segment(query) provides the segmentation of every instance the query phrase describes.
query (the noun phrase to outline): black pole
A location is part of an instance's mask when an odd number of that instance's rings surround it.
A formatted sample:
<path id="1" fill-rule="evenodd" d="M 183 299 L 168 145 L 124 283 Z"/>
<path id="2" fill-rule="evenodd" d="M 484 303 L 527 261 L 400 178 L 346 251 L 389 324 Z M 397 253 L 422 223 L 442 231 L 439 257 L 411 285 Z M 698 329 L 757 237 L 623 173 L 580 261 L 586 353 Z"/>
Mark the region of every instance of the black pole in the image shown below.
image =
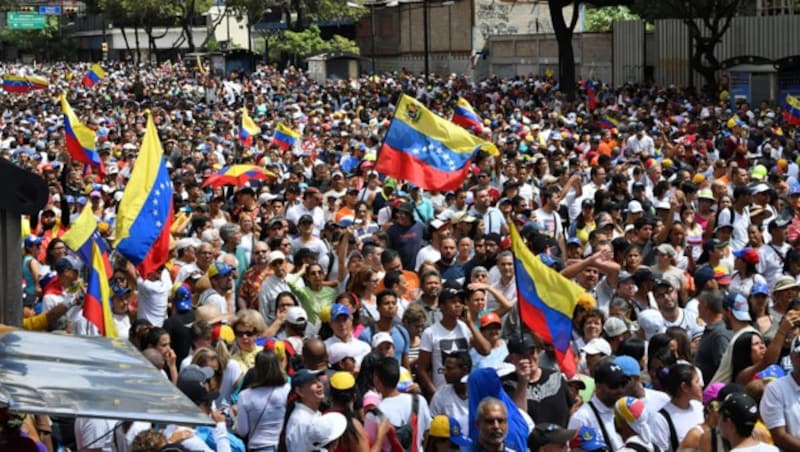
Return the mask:
<path id="1" fill-rule="evenodd" d="M 429 51 L 430 53 L 429 44 L 429 22 L 428 14 L 429 6 L 428 0 L 423 0 L 423 16 L 424 38 L 424 76 L 426 84 L 427 85 L 429 81 Z"/>
<path id="2" fill-rule="evenodd" d="M 376 50 L 375 45 L 376 38 L 375 19 L 375 7 L 374 3 L 371 3 L 371 74 L 374 75 L 376 74 L 376 61 L 375 54 Z"/>

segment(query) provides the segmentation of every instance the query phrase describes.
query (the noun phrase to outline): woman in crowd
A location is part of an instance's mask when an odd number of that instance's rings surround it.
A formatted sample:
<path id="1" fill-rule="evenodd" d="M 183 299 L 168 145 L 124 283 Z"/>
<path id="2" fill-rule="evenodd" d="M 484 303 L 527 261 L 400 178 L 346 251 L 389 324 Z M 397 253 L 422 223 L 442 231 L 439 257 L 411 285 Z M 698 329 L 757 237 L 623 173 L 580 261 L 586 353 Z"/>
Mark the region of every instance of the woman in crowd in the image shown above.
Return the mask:
<path id="1" fill-rule="evenodd" d="M 291 387 L 276 354 L 271 351 L 262 351 L 256 354 L 255 361 L 253 382 L 238 395 L 236 431 L 239 436 L 247 439 L 248 450 L 258 451 L 272 448 L 277 449 L 283 424 L 287 402 Z"/>
<path id="2" fill-rule="evenodd" d="M 235 337 L 235 350 L 232 356 L 232 360 L 238 364 L 244 373 L 254 366 L 256 356 L 260 350 L 256 343 L 257 338 L 263 336 L 266 329 L 265 323 L 261 314 L 257 311 L 249 309 L 239 311 L 231 324 Z"/>

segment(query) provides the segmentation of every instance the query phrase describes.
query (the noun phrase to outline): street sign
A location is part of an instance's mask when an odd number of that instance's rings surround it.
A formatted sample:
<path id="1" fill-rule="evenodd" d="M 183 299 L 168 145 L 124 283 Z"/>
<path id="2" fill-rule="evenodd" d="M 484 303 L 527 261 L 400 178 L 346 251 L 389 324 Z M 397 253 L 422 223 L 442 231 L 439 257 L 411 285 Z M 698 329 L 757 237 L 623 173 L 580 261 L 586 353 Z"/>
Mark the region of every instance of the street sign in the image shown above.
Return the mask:
<path id="1" fill-rule="evenodd" d="M 46 16 L 38 13 L 18 12 L 9 12 L 7 15 L 7 27 L 10 29 L 44 29 L 46 25 Z"/>
<path id="2" fill-rule="evenodd" d="M 39 6 L 39 14 L 46 15 L 58 15 L 62 14 L 62 7 L 58 5 L 48 5 L 44 6 Z"/>

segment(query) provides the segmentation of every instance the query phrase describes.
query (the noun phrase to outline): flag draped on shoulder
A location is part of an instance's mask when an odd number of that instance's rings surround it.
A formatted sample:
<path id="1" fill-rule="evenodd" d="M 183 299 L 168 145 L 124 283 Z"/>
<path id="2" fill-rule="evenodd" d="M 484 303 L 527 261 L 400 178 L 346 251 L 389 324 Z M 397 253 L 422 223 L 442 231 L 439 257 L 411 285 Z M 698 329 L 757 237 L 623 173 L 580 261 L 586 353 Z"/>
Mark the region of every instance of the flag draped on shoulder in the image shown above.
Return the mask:
<path id="1" fill-rule="evenodd" d="M 576 373 L 576 363 L 571 345 L 572 333 L 572 318 L 579 297 L 584 291 L 581 287 L 547 266 L 531 252 L 523 241 L 513 222 L 509 222 L 511 241 L 511 248 L 514 255 L 515 274 L 517 287 L 519 312 L 522 322 L 532 331 L 541 337 L 544 342 L 553 344 L 557 360 L 562 371 L 570 378 Z"/>
<path id="2" fill-rule="evenodd" d="M 291 149 L 300 137 L 300 133 L 280 122 L 276 128 L 272 141 L 274 145 L 275 143 L 280 149 L 285 150 Z"/>
<path id="3" fill-rule="evenodd" d="M 105 77 L 106 73 L 99 64 L 95 63 L 85 75 L 82 80 L 82 83 L 85 87 L 90 88 L 92 87 Z"/>
<path id="4" fill-rule="evenodd" d="M 243 145 L 247 147 L 252 146 L 253 138 L 256 135 L 260 132 L 260 127 L 258 127 L 249 115 L 246 107 L 244 107 L 242 113 L 242 120 L 239 133 L 239 138 Z"/>
<path id="5" fill-rule="evenodd" d="M 163 150 L 150 112 L 148 112 L 147 127 L 136 163 L 119 205 L 115 231 L 116 241 L 116 249 L 136 266 L 144 279 L 167 261 L 169 252 L 170 231 L 173 215 L 172 197 L 173 193 L 172 185 L 163 155 Z"/>
<path id="6" fill-rule="evenodd" d="M 91 205 L 87 204 L 82 212 L 66 234 L 62 238 L 67 245 L 77 253 L 88 270 L 86 278 L 86 292 L 83 307 L 83 315 L 89 322 L 95 326 L 101 335 L 109 337 L 117 337 L 117 333 L 111 312 L 109 278 L 113 273 L 109 260 L 107 248 L 98 230 L 97 221 L 91 209 Z"/>
<path id="7" fill-rule="evenodd" d="M 399 100 L 392 120 L 379 153 L 375 169 L 382 174 L 409 181 L 427 190 L 446 191 L 453 190 L 459 187 L 467 177 L 472 161 L 478 151 L 483 150 L 495 156 L 499 154 L 495 145 L 476 136 L 449 121 L 436 115 L 414 98 L 402 94 Z"/>
<path id="8" fill-rule="evenodd" d="M 64 125 L 66 146 L 69 153 L 73 160 L 97 168 L 99 176 L 103 177 L 105 173 L 104 163 L 95 148 L 96 139 L 96 135 L 94 131 L 85 125 L 81 123 L 66 98 L 66 94 L 62 94 L 61 99 L 62 110 L 64 117 Z"/>
<path id="9" fill-rule="evenodd" d="M 475 112 L 471 105 L 463 98 L 459 96 L 451 121 L 479 135 L 483 133 L 483 123 L 479 116 Z"/>

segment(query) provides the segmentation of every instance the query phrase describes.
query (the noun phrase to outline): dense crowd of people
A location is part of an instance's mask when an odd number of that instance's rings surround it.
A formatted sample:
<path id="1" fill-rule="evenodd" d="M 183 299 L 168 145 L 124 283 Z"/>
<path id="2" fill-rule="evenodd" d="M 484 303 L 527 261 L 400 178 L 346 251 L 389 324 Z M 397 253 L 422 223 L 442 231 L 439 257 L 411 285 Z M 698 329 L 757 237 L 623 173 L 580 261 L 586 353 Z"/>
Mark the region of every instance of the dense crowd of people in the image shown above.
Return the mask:
<path id="1" fill-rule="evenodd" d="M 84 65 L 3 66 L 4 72 L 48 76 L 50 88 L 26 94 L 6 93 L 0 124 L 0 156 L 44 177 L 51 196 L 39 215 L 23 219 L 23 285 L 26 328 L 69 334 L 89 333 L 82 311 L 84 264 L 61 238 L 88 204 L 111 251 L 111 309 L 117 331 L 216 423 L 215 427 L 161 426 L 104 419 L 49 420 L 42 416 L 10 415 L 0 434 L 0 446 L 16 431 L 43 450 L 158 451 L 162 450 L 309 451 L 728 451 L 800 451 L 800 188 L 796 131 L 777 104 L 709 100 L 682 89 L 630 84 L 618 89 L 599 87 L 593 110 L 581 92 L 575 101 L 560 93 L 554 80 L 541 77 L 491 78 L 475 82 L 460 76 L 423 78 L 406 72 L 318 84 L 300 70 L 262 66 L 250 75 L 208 76 L 191 65 L 136 66 L 110 62 L 106 78 L 90 89 L 79 84 Z M 399 94 L 410 94 L 447 119 L 462 96 L 483 120 L 482 136 L 499 147 L 500 156 L 478 153 L 461 188 L 444 194 L 380 174 L 373 170 Z M 113 247 L 116 213 L 144 136 L 147 110 L 153 113 L 174 189 L 170 260 L 146 278 Z M 552 344 L 520 318 L 515 259 L 508 234 L 512 223 L 541 262 L 585 289 L 574 310 L 571 342 L 578 374 L 563 374 Z M 96 148 L 105 164 L 105 176 L 70 159 L 57 94 L 62 93 L 97 136 Z M 276 176 L 236 187 L 207 188 L 203 181 L 233 163 L 257 164 Z M 244 106 L 261 130 L 247 147 L 237 140 Z M 300 140 L 285 151 L 271 141 L 279 122 L 299 132 Z"/>

